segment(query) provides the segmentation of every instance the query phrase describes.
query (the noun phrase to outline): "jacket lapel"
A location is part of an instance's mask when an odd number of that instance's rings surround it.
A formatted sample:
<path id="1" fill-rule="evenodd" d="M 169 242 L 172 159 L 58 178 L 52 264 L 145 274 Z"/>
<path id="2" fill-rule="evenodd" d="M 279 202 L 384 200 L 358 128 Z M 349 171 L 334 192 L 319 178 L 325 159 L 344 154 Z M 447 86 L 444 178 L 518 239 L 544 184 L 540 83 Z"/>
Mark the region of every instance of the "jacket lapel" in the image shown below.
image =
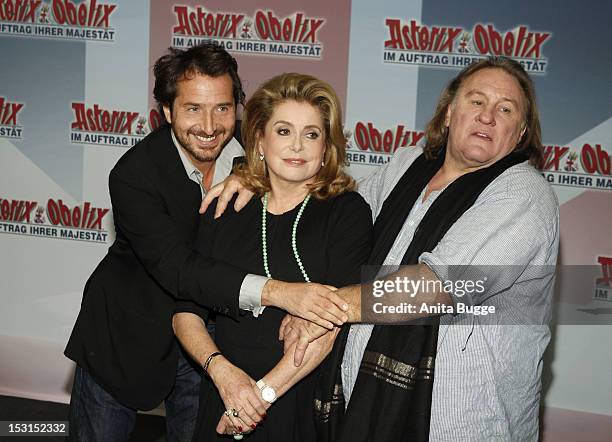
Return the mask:
<path id="1" fill-rule="evenodd" d="M 168 204 L 175 204 L 179 206 L 183 216 L 178 221 L 192 229 L 198 218 L 197 212 L 201 199 L 201 192 L 199 186 L 187 176 L 187 174 L 170 134 L 170 128 L 168 126 L 160 130 L 159 136 L 156 142 L 152 143 L 152 158 L 158 169 L 160 178 L 163 182 L 159 183 L 160 187 L 168 192 Z"/>

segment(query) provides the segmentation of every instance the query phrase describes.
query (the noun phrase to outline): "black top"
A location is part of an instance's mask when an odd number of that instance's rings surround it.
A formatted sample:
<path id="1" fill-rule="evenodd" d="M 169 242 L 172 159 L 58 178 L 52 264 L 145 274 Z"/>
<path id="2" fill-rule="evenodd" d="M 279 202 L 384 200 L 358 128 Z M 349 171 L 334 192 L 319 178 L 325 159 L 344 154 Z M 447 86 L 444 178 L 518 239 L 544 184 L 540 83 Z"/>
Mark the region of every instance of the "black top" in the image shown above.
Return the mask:
<path id="1" fill-rule="evenodd" d="M 311 198 L 302 216 L 297 231 L 297 248 L 304 267 L 311 281 L 341 287 L 359 281 L 361 266 L 369 256 L 372 238 L 372 219 L 369 207 L 358 193 L 350 192 L 329 200 L 321 201 Z M 238 320 L 227 316 L 216 315 L 216 339 L 221 352 L 233 363 L 257 381 L 277 364 L 283 353 L 283 344 L 278 339 L 278 331 L 285 312 L 269 306 L 258 318 L 254 318 L 251 312 L 241 311 Z M 264 275 L 261 232 L 262 201 L 255 197 L 238 215 L 229 208 L 228 213 L 216 221 L 212 219 L 214 207 L 210 208 L 202 218 L 196 246 L 204 256 L 229 263 L 249 273 Z M 259 426 L 249 440 L 270 440 L 274 441 L 301 440 L 307 441 L 314 440 L 313 401 L 313 382 L 318 374 L 316 370 L 279 399 L 270 409 L 265 423 Z M 281 215 L 267 214 L 267 236 L 269 269 L 274 279 L 292 282 L 304 282 L 303 276 L 295 260 L 291 245 L 292 227 L 300 205 Z M 202 383 L 200 411 L 195 440 L 212 440 L 216 438 L 215 428 L 225 408 L 212 382 L 207 380 Z"/>

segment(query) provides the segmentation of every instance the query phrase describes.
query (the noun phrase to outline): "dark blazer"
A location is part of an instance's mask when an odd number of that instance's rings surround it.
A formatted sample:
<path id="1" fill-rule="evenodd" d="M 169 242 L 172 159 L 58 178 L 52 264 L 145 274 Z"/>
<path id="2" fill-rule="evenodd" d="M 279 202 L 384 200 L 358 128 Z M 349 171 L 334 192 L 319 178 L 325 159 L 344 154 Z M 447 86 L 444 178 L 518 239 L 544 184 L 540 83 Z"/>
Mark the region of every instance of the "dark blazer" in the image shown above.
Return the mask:
<path id="1" fill-rule="evenodd" d="M 199 185 L 189 180 L 167 126 L 152 133 L 124 154 L 110 173 L 109 184 L 116 234 L 116 240 L 86 283 L 80 312 L 65 351 L 66 356 L 88 371 L 97 383 L 123 405 L 142 410 L 154 408 L 167 396 L 174 383 L 178 360 L 178 344 L 173 333 L 171 321 L 177 299 L 190 300 L 227 316 L 237 317 L 239 290 L 246 273 L 235 268 L 203 258 L 191 246 L 197 234 L 199 216 L 197 212 L 201 199 Z"/>

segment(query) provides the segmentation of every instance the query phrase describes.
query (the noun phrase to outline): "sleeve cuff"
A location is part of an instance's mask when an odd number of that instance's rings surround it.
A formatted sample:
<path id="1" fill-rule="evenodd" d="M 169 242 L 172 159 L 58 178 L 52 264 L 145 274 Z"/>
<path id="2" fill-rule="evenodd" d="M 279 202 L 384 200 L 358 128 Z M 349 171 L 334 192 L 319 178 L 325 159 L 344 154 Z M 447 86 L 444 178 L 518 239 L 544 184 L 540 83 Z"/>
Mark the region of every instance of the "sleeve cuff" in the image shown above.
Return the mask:
<path id="1" fill-rule="evenodd" d="M 247 274 L 244 279 L 240 289 L 239 300 L 239 308 L 243 310 L 251 311 L 254 317 L 258 317 L 266 307 L 261 305 L 261 298 L 264 286 L 270 278 L 258 275 Z"/>

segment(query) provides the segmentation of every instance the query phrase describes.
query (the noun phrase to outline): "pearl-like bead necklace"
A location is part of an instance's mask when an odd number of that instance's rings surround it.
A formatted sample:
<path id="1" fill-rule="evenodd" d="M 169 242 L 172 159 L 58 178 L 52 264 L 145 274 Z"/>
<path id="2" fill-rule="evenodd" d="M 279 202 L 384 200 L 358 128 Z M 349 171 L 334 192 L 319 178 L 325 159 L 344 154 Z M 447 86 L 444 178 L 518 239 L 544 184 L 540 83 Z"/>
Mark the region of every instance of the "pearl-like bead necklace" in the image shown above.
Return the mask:
<path id="1" fill-rule="evenodd" d="M 293 224 L 292 229 L 291 243 L 294 256 L 300 270 L 306 282 L 311 282 L 305 270 L 297 249 L 297 241 L 296 243 L 297 229 L 298 225 L 306 206 L 310 198 L 310 194 L 305 198 L 300 207 Z M 264 269 L 268 278 L 272 278 L 269 268 L 267 252 L 267 232 L 266 227 L 268 199 L 268 193 L 266 193 L 263 198 L 262 219 L 262 249 Z"/>

